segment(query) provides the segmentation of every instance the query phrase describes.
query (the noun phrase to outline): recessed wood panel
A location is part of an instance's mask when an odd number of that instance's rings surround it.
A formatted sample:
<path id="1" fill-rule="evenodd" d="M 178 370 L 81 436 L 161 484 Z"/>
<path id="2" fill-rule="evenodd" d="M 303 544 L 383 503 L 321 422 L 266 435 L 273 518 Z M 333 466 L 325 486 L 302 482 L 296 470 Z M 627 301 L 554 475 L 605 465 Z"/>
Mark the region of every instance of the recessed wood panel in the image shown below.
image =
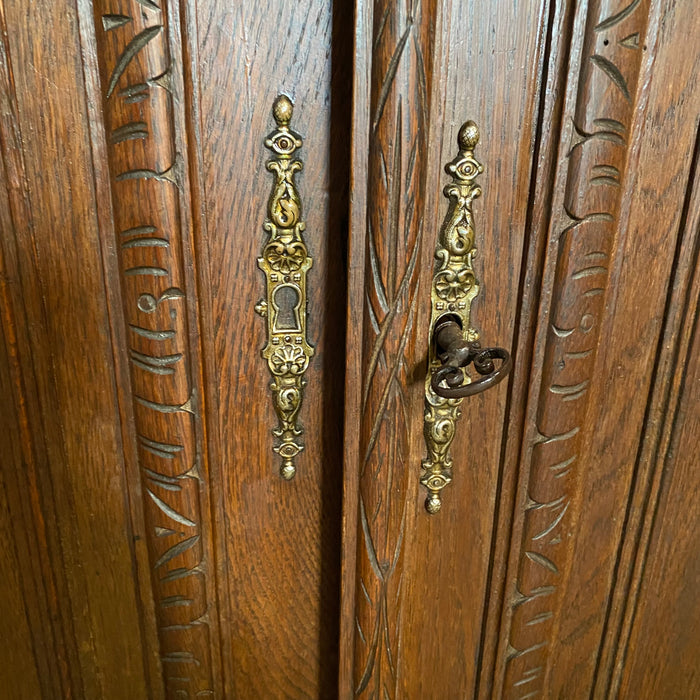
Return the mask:
<path id="1" fill-rule="evenodd" d="M 47 668 L 50 662 L 45 648 L 50 634 L 41 635 L 36 626 L 36 618 L 40 613 L 39 609 L 45 602 L 36 595 L 31 574 L 20 557 L 22 549 L 28 549 L 27 542 L 31 537 L 31 523 L 24 520 L 18 513 L 16 484 L 8 483 L 12 477 L 5 465 L 16 468 L 22 463 L 18 441 L 13 444 L 3 444 L 4 455 L 3 464 L 4 469 L 0 472 L 0 541 L 4 544 L 0 551 L 0 573 L 3 583 L 3 613 L 0 617 L 0 637 L 13 642 L 5 647 L 6 662 L 0 666 L 0 682 L 5 692 L 19 700 L 33 700 L 41 696 L 42 689 L 51 689 L 54 682 L 55 668 Z M 6 349 L 8 344 L 4 324 L 0 324 L 0 394 L 8 398 L 13 396 L 10 375 L 10 363 Z M 19 427 L 7 405 L 11 401 L 4 401 L 0 407 L 0 425 L 4 433 L 18 435 Z M 0 191 L 0 203 L 4 198 L 4 192 Z M 10 510 L 10 501 L 15 507 Z"/>
<path id="2" fill-rule="evenodd" d="M 593 687 L 593 696 L 605 698 L 616 691 L 610 684 L 611 660 L 606 654 L 617 645 L 623 601 L 630 594 L 628 572 L 634 559 L 640 517 L 644 519 L 641 497 L 653 462 L 653 448 L 666 408 L 661 400 L 673 380 L 671 366 L 681 338 L 679 317 L 694 265 L 690 240 L 697 225 L 686 223 L 700 103 L 697 90 L 698 56 L 678 38 L 690 32 L 700 36 L 700 25 L 689 9 L 662 4 L 650 6 L 646 33 L 635 48 L 619 47 L 643 54 L 634 115 L 630 128 L 628 160 L 622 186 L 622 204 L 615 232 L 616 250 L 613 255 L 599 356 L 592 377 L 588 435 L 583 450 L 580 510 L 573 519 L 570 537 L 572 562 L 563 596 L 563 614 L 555 641 L 556 655 L 549 684 L 551 692 L 564 696 L 577 694 L 582 687 Z M 626 25 L 634 17 L 630 14 L 616 25 L 618 35 L 605 37 L 622 43 L 630 34 Z M 668 133 L 674 133 L 674 148 L 668 148 Z"/>
<path id="3" fill-rule="evenodd" d="M 106 288 L 110 279 L 103 267 L 101 231 L 98 225 L 77 10 L 69 3 L 58 15 L 50 4 L 2 3 L 3 97 L 2 143 L 9 207 L 3 218 L 2 253 L 8 276 L 2 308 L 12 367 L 12 395 L 7 397 L 16 412 L 19 433 L 3 433 L 3 440 L 18 440 L 23 461 L 6 464 L 19 478 L 8 507 L 17 516 L 18 542 L 27 541 L 31 548 L 21 551 L 27 619 L 32 621 L 35 653 L 42 672 L 42 690 L 46 697 L 147 697 L 150 693 L 145 651 L 147 616 L 144 612 L 128 496 Z M 3 448 L 3 460 L 14 452 Z"/>
<path id="4" fill-rule="evenodd" d="M 696 697 L 700 691 L 697 656 L 700 609 L 696 600 L 700 582 L 700 513 L 697 496 L 700 486 L 698 447 L 700 440 L 700 337 L 698 331 L 697 307 L 689 297 L 690 306 L 685 321 L 686 331 L 692 332 L 690 348 L 681 348 L 680 356 L 687 359 L 687 367 L 679 366 L 681 394 L 677 403 L 669 412 L 668 419 L 672 432 L 657 467 L 659 471 L 659 493 L 652 492 L 647 515 L 653 527 L 648 548 L 641 553 L 644 559 L 632 630 L 621 657 L 625 669 L 615 669 L 621 678 L 619 689 L 621 697 L 641 697 L 679 699 Z M 697 265 L 697 240 L 694 255 L 689 261 Z M 693 290 L 696 301 L 698 296 L 697 278 Z"/>

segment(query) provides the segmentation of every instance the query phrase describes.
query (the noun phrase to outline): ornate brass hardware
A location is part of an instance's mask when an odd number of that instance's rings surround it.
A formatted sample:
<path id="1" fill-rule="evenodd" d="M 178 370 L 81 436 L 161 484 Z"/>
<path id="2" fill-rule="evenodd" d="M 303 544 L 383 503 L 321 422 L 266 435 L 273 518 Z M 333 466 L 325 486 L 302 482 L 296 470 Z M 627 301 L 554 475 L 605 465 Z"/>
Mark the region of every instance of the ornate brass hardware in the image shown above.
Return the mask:
<path id="1" fill-rule="evenodd" d="M 299 437 L 303 432 L 297 421 L 303 398 L 303 390 L 306 383 L 304 376 L 314 352 L 306 337 L 306 275 L 312 264 L 302 235 L 306 224 L 301 220 L 302 209 L 294 178 L 295 173 L 302 170 L 303 163 L 293 157 L 302 144 L 302 138 L 288 127 L 293 113 L 293 104 L 287 96 L 279 95 L 273 104 L 273 115 L 278 127 L 265 139 L 265 144 L 276 156 L 267 163 L 267 169 L 276 176 L 269 200 L 267 218 L 263 226 L 269 235 L 257 264 L 266 276 L 266 297 L 256 304 L 255 310 L 267 319 L 268 341 L 262 352 L 273 378 L 270 386 L 279 424 L 272 432 L 280 441 L 273 449 L 283 458 L 279 473 L 286 480 L 292 479 L 296 473 L 295 456 L 304 449 Z"/>
<path id="2" fill-rule="evenodd" d="M 483 170 L 483 166 L 475 159 L 473 151 L 479 139 L 479 132 L 475 122 L 467 121 L 461 128 L 458 135 L 459 155 L 446 166 L 446 171 L 453 176 L 453 182 L 445 187 L 444 194 L 450 201 L 450 208 L 440 233 L 435 253 L 436 263 L 431 293 L 431 316 L 429 346 L 429 363 L 425 386 L 424 432 L 428 453 L 422 464 L 421 482 L 429 491 L 425 504 L 427 512 L 434 514 L 441 508 L 441 491 L 452 479 L 453 462 L 449 451 L 455 434 L 456 422 L 460 415 L 460 405 L 464 397 L 483 391 L 501 381 L 511 369 L 510 354 L 503 348 L 482 348 L 478 342 L 479 334 L 470 324 L 471 303 L 478 293 L 479 285 L 473 267 L 473 259 L 476 254 L 472 201 L 481 195 L 481 187 L 474 181 Z M 474 381 L 464 370 L 471 363 L 481 378 Z M 501 360 L 497 370 L 493 359 Z"/>

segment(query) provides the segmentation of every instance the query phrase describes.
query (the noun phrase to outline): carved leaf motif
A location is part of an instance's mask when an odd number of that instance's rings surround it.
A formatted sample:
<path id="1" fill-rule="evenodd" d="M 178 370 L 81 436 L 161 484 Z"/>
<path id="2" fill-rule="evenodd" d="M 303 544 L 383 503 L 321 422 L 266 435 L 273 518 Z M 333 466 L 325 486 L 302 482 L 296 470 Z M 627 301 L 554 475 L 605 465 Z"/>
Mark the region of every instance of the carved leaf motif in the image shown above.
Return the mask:
<path id="1" fill-rule="evenodd" d="M 216 684 L 212 668 L 216 630 L 207 616 L 211 583 L 204 574 L 210 539 L 203 520 L 207 495 L 199 478 L 208 471 L 195 429 L 195 376 L 192 366 L 179 192 L 185 164 L 174 151 L 175 135 L 174 103 L 169 82 L 170 65 L 167 10 L 148 0 L 95 0 L 94 7 L 98 59 L 102 81 L 102 105 L 108 140 L 107 150 L 114 219 L 118 236 L 123 304 L 131 372 L 131 384 L 146 521 L 149 558 L 153 576 L 159 640 L 167 697 L 213 694 Z"/>
<path id="2" fill-rule="evenodd" d="M 422 209 L 424 202 L 425 141 L 428 88 L 423 55 L 433 56 L 430 26 L 435 6 L 377 0 L 374 7 L 375 24 L 370 115 L 372 119 L 370 138 L 366 273 L 368 284 L 364 310 L 363 371 L 361 439 L 360 534 L 358 541 L 355 683 L 357 696 L 396 698 L 398 660 L 398 635 L 402 600 L 398 576 L 403 550 L 407 487 L 411 474 L 408 431 L 410 416 L 406 391 L 408 372 L 406 354 L 415 341 L 414 317 L 417 299 L 418 261 L 422 238 Z"/>
<path id="3" fill-rule="evenodd" d="M 555 269 L 550 271 L 555 281 L 549 313 L 549 328 L 543 358 L 543 376 L 537 399 L 534 429 L 536 436 L 529 459 L 530 474 L 522 537 L 514 546 L 518 547 L 519 561 L 512 603 L 504 697 L 521 698 L 525 683 L 532 698 L 544 693 L 548 669 L 553 662 L 553 637 L 563 611 L 559 584 L 569 565 L 570 548 L 565 546 L 573 504 L 578 497 L 582 447 L 586 428 L 584 421 L 597 350 L 601 340 L 601 326 L 608 275 L 608 261 L 612 253 L 622 194 L 619 184 L 625 172 L 628 143 L 641 64 L 638 38 L 646 32 L 650 3 L 646 0 L 633 0 L 617 12 L 607 15 L 608 3 L 597 0 L 589 5 L 588 34 L 605 37 L 602 42 L 587 35 L 582 42 L 589 54 L 583 56 L 578 76 L 577 102 L 564 124 L 571 127 L 571 147 L 560 167 L 566 184 L 558 238 Z"/>

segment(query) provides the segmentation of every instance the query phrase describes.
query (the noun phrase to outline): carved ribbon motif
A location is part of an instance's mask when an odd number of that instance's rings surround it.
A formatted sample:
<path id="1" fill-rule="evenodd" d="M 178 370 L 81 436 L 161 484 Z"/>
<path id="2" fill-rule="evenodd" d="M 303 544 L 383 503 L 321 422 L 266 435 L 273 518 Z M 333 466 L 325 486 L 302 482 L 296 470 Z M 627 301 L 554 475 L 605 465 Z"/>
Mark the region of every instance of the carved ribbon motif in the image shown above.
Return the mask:
<path id="1" fill-rule="evenodd" d="M 268 342 L 262 353 L 274 378 L 270 385 L 280 425 L 272 433 L 281 440 L 274 449 L 282 458 L 280 473 L 285 480 L 291 480 L 296 472 L 294 458 L 304 448 L 298 438 L 303 432 L 297 421 L 305 384 L 304 374 L 315 351 L 306 340 L 306 275 L 313 262 L 309 256 L 302 235 L 306 225 L 301 219 L 301 203 L 294 181 L 294 174 L 303 168 L 302 162 L 293 158 L 295 153 L 302 145 L 302 139 L 288 127 L 294 108 L 288 97 L 281 95 L 274 102 L 273 113 L 277 126 L 264 143 L 277 157 L 267 162 L 267 167 L 276 177 L 268 205 L 268 217 L 263 225 L 269 236 L 258 264 L 267 278 L 267 296 L 256 305 L 256 311 L 268 321 Z"/>
<path id="2" fill-rule="evenodd" d="M 468 121 L 461 128 L 458 137 L 460 154 L 444 169 L 453 176 L 453 182 L 444 187 L 444 194 L 450 201 L 450 208 L 439 236 L 435 254 L 437 262 L 431 294 L 431 329 L 435 329 L 439 318 L 447 316 L 454 317 L 465 331 L 465 339 L 471 342 L 478 339 L 479 333 L 470 326 L 470 307 L 480 288 L 473 269 L 473 259 L 476 253 L 472 201 L 481 195 L 481 188 L 474 181 L 484 168 L 474 157 L 473 151 L 479 139 L 479 132 L 475 122 Z M 461 398 L 444 398 L 437 395 L 431 386 L 432 371 L 442 366 L 437 356 L 435 340 L 431 337 L 429 364 L 425 388 L 424 433 L 429 455 L 422 462 L 421 482 L 429 491 L 425 506 L 429 513 L 435 514 L 441 507 L 441 490 L 452 481 L 452 461 L 449 451 L 455 432 L 455 424 L 460 415 Z M 465 382 L 469 382 L 469 377 L 465 374 Z"/>

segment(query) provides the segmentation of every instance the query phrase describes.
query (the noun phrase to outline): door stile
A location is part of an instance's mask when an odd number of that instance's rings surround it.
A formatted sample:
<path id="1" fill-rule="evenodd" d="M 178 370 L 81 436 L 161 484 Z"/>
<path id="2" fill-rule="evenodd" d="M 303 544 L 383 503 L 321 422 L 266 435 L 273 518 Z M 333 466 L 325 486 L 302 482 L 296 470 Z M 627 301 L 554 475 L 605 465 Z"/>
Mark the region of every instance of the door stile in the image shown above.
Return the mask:
<path id="1" fill-rule="evenodd" d="M 347 289 L 345 375 L 344 397 L 343 498 L 341 573 L 338 697 L 343 700 L 354 697 L 354 641 L 356 632 L 355 609 L 359 489 L 359 464 L 360 444 L 358 440 L 362 389 L 362 324 L 358 321 L 364 305 L 367 199 L 370 91 L 370 78 L 372 47 L 373 2 L 369 0 L 357 0 L 355 4 L 353 79 L 351 108 L 350 185 L 347 258 Z"/>
<path id="2" fill-rule="evenodd" d="M 441 77 L 433 82 L 430 109 L 430 158 L 425 167 L 429 175 L 425 190 L 423 246 L 420 263 L 428 281 L 432 275 L 435 244 L 446 208 L 441 189 L 445 182 L 444 163 L 454 158 L 458 126 L 469 117 L 478 119 L 482 127 L 481 153 L 486 153 L 486 195 L 476 202 L 478 273 L 491 300 L 489 308 L 478 307 L 477 323 L 489 338 L 494 334 L 508 346 L 518 287 L 517 273 L 523 253 L 519 233 L 524 223 L 535 126 L 534 111 L 539 83 L 537 70 L 542 58 L 542 38 L 530 29 L 539 25 L 542 13 L 534 3 L 514 10 L 509 32 L 500 34 L 494 47 L 488 28 L 490 16 L 501 16 L 496 4 L 479 10 L 465 18 L 458 8 L 444 4 L 436 14 L 433 73 Z M 439 693 L 474 684 L 489 560 L 489 542 L 482 537 L 491 531 L 490 515 L 496 500 L 497 464 L 501 434 L 498 428 L 506 414 L 503 392 L 469 401 L 469 417 L 461 420 L 455 440 L 456 479 L 445 492 L 447 500 L 438 516 L 428 516 L 422 507 L 425 494 L 417 485 L 425 449 L 423 434 L 423 395 L 409 393 L 425 379 L 426 365 L 428 288 L 420 292 L 416 316 L 419 329 L 413 355 L 413 372 L 405 387 L 412 402 L 410 460 L 395 469 L 409 478 L 409 515 L 405 523 L 404 594 L 410 601 L 399 628 L 406 665 L 396 664 L 398 683 L 390 692 Z M 357 204 L 357 195 L 352 199 L 357 210 L 350 234 L 367 231 L 362 216 L 370 217 Z M 514 150 L 504 157 L 501 133 L 518 134 Z M 509 60 L 519 67 L 517 87 L 504 80 Z M 436 662 L 444 645 L 455 649 L 455 656 L 445 666 Z M 458 553 L 472 537 L 479 546 L 467 546 L 468 556 Z M 364 531 L 360 522 L 358 552 L 362 555 Z M 365 261 L 367 279 L 373 284 L 371 262 Z M 348 421 L 347 435 L 357 434 L 357 427 Z M 495 87 L 487 93 L 479 92 L 484 82 Z M 520 41 L 525 25 L 529 30 L 527 41 Z M 358 241 L 352 241 L 354 254 L 359 258 Z M 465 32 L 472 36 L 472 43 L 464 43 Z M 362 158 L 362 151 L 355 148 L 355 158 Z M 355 595 L 365 595 L 360 584 Z M 366 105 L 369 92 L 361 91 Z M 497 165 L 502 157 L 508 168 Z M 351 625 L 345 612 L 346 629 Z"/>
<path id="3" fill-rule="evenodd" d="M 698 454 L 695 449 L 700 403 L 697 398 L 698 332 L 698 314 L 700 302 L 700 177 L 700 133 L 698 129 L 678 230 L 673 272 L 668 286 L 663 330 L 658 339 L 643 428 L 629 491 L 629 495 L 595 670 L 592 698 L 618 697 L 623 683 L 622 697 L 642 697 L 653 694 L 664 697 L 684 693 L 682 683 L 693 664 L 695 638 L 680 637 L 673 664 L 662 664 L 657 673 L 668 685 L 650 687 L 658 678 L 648 671 L 660 657 L 657 648 L 643 644 L 649 637 L 672 646 L 676 629 L 696 629 L 697 609 L 684 609 L 682 590 L 692 575 L 691 563 L 697 550 L 697 527 L 692 527 L 696 506 Z M 694 94 L 693 77 L 699 73 L 697 67 L 682 84 L 687 95 Z M 658 589 L 665 592 L 663 605 L 650 605 L 645 596 L 655 596 Z M 675 531 L 667 540 L 658 533 L 670 527 Z M 669 169 L 675 166 L 680 175 L 686 164 L 668 162 Z M 679 513 L 684 516 L 688 525 L 682 530 L 679 526 Z M 646 630 L 646 616 L 655 621 L 657 626 Z M 670 497 L 668 491 L 676 492 L 679 503 Z M 674 586 L 677 592 L 674 597 L 667 594 Z M 672 22 L 676 26 L 686 26 L 682 20 Z M 665 543 L 672 539 L 675 545 L 668 549 Z M 673 612 L 678 616 L 670 623 Z"/>
<path id="4" fill-rule="evenodd" d="M 81 688 L 77 636 L 72 627 L 71 615 L 63 601 L 70 600 L 68 581 L 62 563 L 57 528 L 47 527 L 47 522 L 57 522 L 55 499 L 42 496 L 51 480 L 41 477 L 50 473 L 49 432 L 42 423 L 38 384 L 33 356 L 21 349 L 31 347 L 28 321 L 32 313 L 21 281 L 30 274 L 20 275 L 21 262 L 26 252 L 21 244 L 22 234 L 32 233 L 34 226 L 26 166 L 22 149 L 23 133 L 16 90 L 17 75 L 8 39 L 6 8 L 0 10 L 0 145 L 0 226 L 0 302 L 2 306 L 1 352 L 3 393 L 0 415 L 3 433 L 15 437 L 0 463 L 2 467 L 1 485 L 6 494 L 6 511 L 12 523 L 14 562 L 18 576 L 16 597 L 32 598 L 33 605 L 24 604 L 27 629 L 12 627 L 17 637 L 12 646 L 23 657 L 22 678 L 25 690 L 30 693 L 58 695 L 78 692 Z M 27 553 L 27 565 L 21 566 L 20 552 Z M 13 594 L 8 580 L 8 598 Z"/>
<path id="5" fill-rule="evenodd" d="M 430 233 L 426 233 L 423 265 L 432 273 L 435 242 L 447 209 L 441 188 L 447 181 L 442 166 L 454 158 L 459 125 L 471 117 L 480 125 L 481 137 L 475 153 L 485 170 L 479 180 L 484 194 L 474 202 L 477 255 L 474 265 L 482 290 L 474 305 L 474 323 L 485 343 L 512 346 L 519 290 L 535 131 L 542 43 L 542 8 L 540 2 L 520 3 L 504 12 L 502 4 L 494 1 L 465 12 L 462 5 L 452 3 L 443 5 L 441 49 L 436 53 L 434 72 L 441 82 L 440 117 L 433 126 L 437 166 L 431 173 L 429 191 L 435 195 Z M 479 654 L 483 643 L 482 621 L 489 582 L 488 573 L 493 551 L 493 520 L 503 488 L 499 480 L 508 477 L 513 466 L 503 463 L 503 427 L 511 407 L 505 382 L 498 389 L 464 400 L 453 446 L 454 472 L 441 512 L 429 517 L 422 508 L 423 492 L 417 493 L 415 529 L 409 532 L 415 555 L 410 559 L 411 613 L 405 624 L 402 644 L 407 660 L 403 690 L 448 696 L 458 687 L 472 693 L 479 671 Z M 417 463 L 425 456 L 425 445 L 420 435 Z M 489 29 L 501 22 L 504 29 L 494 36 Z M 445 661 L 446 647 L 455 650 Z"/>
<path id="6" fill-rule="evenodd" d="M 110 321 L 109 327 L 115 376 L 115 385 L 121 431 L 121 451 L 123 455 L 125 476 L 124 499 L 131 517 L 130 527 L 133 544 L 133 567 L 135 583 L 139 594 L 137 602 L 139 612 L 143 642 L 143 661 L 148 683 L 149 698 L 164 699 L 161 662 L 159 655 L 155 604 L 152 587 L 137 442 L 134 426 L 133 397 L 129 389 L 131 380 L 128 356 L 124 348 L 128 347 L 115 233 L 106 140 L 105 136 L 92 2 L 88 0 L 78 0 L 78 27 L 83 55 L 83 69 L 91 151 L 91 165 L 94 178 L 97 226 L 100 233 L 100 249 L 104 274 L 104 289 Z"/>
<path id="7" fill-rule="evenodd" d="M 554 187 L 554 177 L 559 150 L 559 143 L 574 15 L 573 3 L 553 1 L 541 4 L 538 35 L 537 58 L 532 64 L 536 75 L 535 101 L 533 99 L 532 163 L 523 234 L 523 258 L 513 336 L 514 367 L 504 424 L 504 433 L 500 462 L 501 468 L 491 544 L 492 548 L 481 634 L 480 656 L 473 697 L 485 700 L 500 696 L 499 681 L 495 674 L 497 656 L 501 642 L 500 627 L 510 581 L 507 577 L 507 569 L 520 473 L 514 466 L 519 463 L 522 438 L 525 428 L 530 375 L 535 371 L 535 338 L 538 328 L 537 311 L 542 290 L 543 272 L 546 249 L 546 233 Z"/>
<path id="8" fill-rule="evenodd" d="M 612 592 L 605 626 L 613 633 L 603 637 L 603 643 L 609 642 L 600 655 L 593 698 L 622 697 L 691 697 L 697 695 L 697 633 L 700 623 L 698 605 L 688 604 L 688 593 L 693 597 L 698 578 L 698 539 L 700 516 L 697 495 L 700 485 L 697 444 L 700 433 L 700 311 L 700 179 L 699 174 L 700 134 L 698 130 L 680 227 L 673 276 L 669 284 L 668 313 L 663 335 L 659 338 L 658 353 L 645 423 L 644 442 L 640 444 L 640 452 L 616 569 L 617 584 Z M 697 92 L 698 59 L 693 70 L 680 85 L 696 115 L 700 112 L 694 96 Z M 687 16 L 674 25 L 685 35 L 695 17 Z"/>
<path id="9" fill-rule="evenodd" d="M 212 0 L 199 0 L 192 8 L 190 43 L 198 66 L 198 142 L 203 220 L 197 230 L 196 245 L 208 279 L 199 290 L 209 311 L 202 314 L 207 396 L 211 392 L 217 408 L 207 416 L 221 469 L 217 495 L 227 506 L 218 528 L 224 549 L 230 614 L 226 631 L 227 694 L 313 698 L 337 686 L 340 536 L 345 287 L 343 252 L 347 211 L 337 190 L 339 173 L 348 172 L 348 160 L 340 155 L 348 146 L 349 128 L 339 132 L 332 116 L 334 80 L 342 80 L 342 62 L 335 62 L 332 5 L 314 0 L 294 4 L 278 0 L 230 5 Z M 294 104 L 289 127 L 303 143 L 294 156 L 304 165 L 294 178 L 305 226 L 303 238 L 313 263 L 307 275 L 306 340 L 315 349 L 304 375 L 306 382 L 298 416 L 305 448 L 295 456 L 297 473 L 289 482 L 281 477 L 277 430 L 279 419 L 271 390 L 270 364 L 260 353 L 269 341 L 270 316 L 262 317 L 267 278 L 257 264 L 268 244 L 271 194 L 275 180 L 266 163 L 276 156 L 264 142 L 275 129 L 273 106 L 282 94 Z"/>
<path id="10" fill-rule="evenodd" d="M 177 0 L 168 6 L 171 39 L 170 43 L 178 95 L 182 96 L 181 102 L 173 111 L 177 150 L 189 155 L 182 175 L 188 186 L 183 188 L 182 197 L 187 203 L 183 210 L 189 236 L 182 239 L 187 258 L 195 263 L 184 270 L 193 291 L 191 316 L 193 321 L 190 325 L 190 345 L 199 375 L 197 380 L 201 390 L 201 419 L 195 427 L 201 432 L 202 459 L 208 463 L 209 478 L 208 509 L 211 519 L 211 547 L 208 555 L 216 590 L 215 616 L 219 631 L 219 654 L 212 659 L 220 664 L 218 685 L 223 698 L 230 694 L 234 676 L 232 642 L 229 631 L 233 612 L 229 592 L 229 570 L 225 538 L 226 500 L 218 494 L 224 479 L 221 436 L 212 417 L 220 414 L 219 394 L 212 328 L 205 320 L 213 317 L 211 297 L 206 291 L 211 289 L 209 231 L 207 226 L 202 145 L 202 116 L 197 13 L 197 0 Z"/>
<path id="11" fill-rule="evenodd" d="M 24 602 L 32 621 L 38 607 L 43 616 L 36 632 L 58 647 L 50 662 L 56 664 L 60 691 L 97 697 L 117 687 L 127 695 L 145 696 L 148 683 L 143 662 L 144 635 L 138 600 L 140 589 L 133 579 L 135 549 L 124 495 L 125 465 L 121 453 L 121 434 L 113 416 L 119 409 L 109 331 L 111 316 L 106 303 L 93 178 L 89 167 L 90 145 L 84 125 L 87 118 L 80 51 L 65 50 L 80 44 L 73 5 L 57 15 L 42 2 L 24 6 L 5 1 L 1 10 L 8 23 L 3 50 L 12 74 L 11 110 L 4 113 L 2 142 L 18 138 L 3 155 L 13 171 L 9 188 L 13 222 L 9 256 L 12 301 L 18 356 L 15 381 L 22 433 L 8 438 L 22 440 L 28 488 L 17 501 L 30 498 L 32 523 L 26 526 L 36 537 L 39 560 L 26 567 L 42 571 L 34 584 L 39 602 L 29 593 Z M 42 642 L 36 641 L 37 663 L 41 664 Z M 42 683 L 57 682 L 52 672 Z M 50 607 L 44 614 L 44 595 Z"/>
<path id="12" fill-rule="evenodd" d="M 618 691 L 617 683 L 628 683 L 641 667 L 645 682 L 660 683 L 650 692 L 638 676 L 622 693 L 634 697 L 656 692 L 662 697 L 694 695 L 687 648 L 682 637 L 670 638 L 663 631 L 681 626 L 693 629 L 694 607 L 685 614 L 683 599 L 676 592 L 690 580 L 684 553 L 697 548 L 696 528 L 676 522 L 668 560 L 658 551 L 650 555 L 647 545 L 669 525 L 658 521 L 654 498 L 670 498 L 672 508 L 683 514 L 683 491 L 693 489 L 692 478 L 671 496 L 661 486 L 683 478 L 683 471 L 698 458 L 687 443 L 694 460 L 658 451 L 672 439 L 668 431 L 691 431 L 695 416 L 683 412 L 688 396 L 681 388 L 682 375 L 693 372 L 693 358 L 674 364 L 687 350 L 697 304 L 695 271 L 697 263 L 697 154 L 700 95 L 698 85 L 700 58 L 691 37 L 700 36 L 698 16 L 689 6 L 665 1 L 650 3 L 647 34 L 640 47 L 644 56 L 636 111 L 619 227 L 620 239 L 611 309 L 602 333 L 607 340 L 599 354 L 597 374 L 601 377 L 592 401 L 614 409 L 596 412 L 589 440 L 590 463 L 596 466 L 597 474 L 585 482 L 584 501 L 595 504 L 598 517 L 581 517 L 570 591 L 564 605 L 585 610 L 589 598 L 606 601 L 605 616 L 586 628 L 571 617 L 563 619 L 560 639 L 575 641 L 577 657 L 583 649 L 597 649 L 596 658 L 576 667 L 577 673 L 553 677 L 552 692 L 571 693 L 586 672 L 594 676 L 591 697 L 605 698 Z M 657 607 L 651 599 L 644 600 L 643 590 L 663 591 L 664 607 Z M 645 659 L 673 659 L 664 664 L 664 672 L 654 675 Z M 658 614 L 662 631 L 645 630 L 640 618 L 652 619 Z M 639 651 L 650 638 L 658 642 L 650 656 L 651 644 Z M 591 571 L 604 573 L 594 578 L 586 575 Z M 580 628 L 588 629 L 588 635 L 576 635 Z M 606 532 L 613 522 L 612 536 Z"/>

